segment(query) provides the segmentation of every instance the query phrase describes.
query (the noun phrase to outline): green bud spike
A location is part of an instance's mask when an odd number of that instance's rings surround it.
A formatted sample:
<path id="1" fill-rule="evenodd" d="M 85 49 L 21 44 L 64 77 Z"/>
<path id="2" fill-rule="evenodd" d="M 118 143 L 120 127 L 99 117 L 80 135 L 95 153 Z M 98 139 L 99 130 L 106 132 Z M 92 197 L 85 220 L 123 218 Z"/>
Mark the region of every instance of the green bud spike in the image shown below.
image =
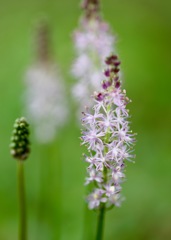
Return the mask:
<path id="1" fill-rule="evenodd" d="M 14 124 L 14 128 L 12 134 L 10 148 L 10 152 L 13 157 L 20 160 L 26 160 L 30 152 L 29 132 L 29 125 L 27 121 L 24 117 L 22 117 L 20 118 L 16 119 Z"/>

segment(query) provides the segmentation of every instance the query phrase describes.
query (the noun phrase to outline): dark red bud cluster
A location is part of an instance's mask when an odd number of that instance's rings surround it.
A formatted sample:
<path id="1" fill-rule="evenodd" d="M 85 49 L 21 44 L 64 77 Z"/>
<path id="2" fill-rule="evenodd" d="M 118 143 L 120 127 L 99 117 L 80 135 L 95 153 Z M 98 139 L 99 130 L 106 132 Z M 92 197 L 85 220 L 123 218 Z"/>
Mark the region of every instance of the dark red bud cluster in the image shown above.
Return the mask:
<path id="1" fill-rule="evenodd" d="M 50 33 L 48 25 L 46 21 L 42 20 L 39 24 L 36 29 L 36 36 L 35 41 L 36 39 L 37 56 L 38 60 L 43 61 L 48 61 L 50 57 L 51 52 L 50 45 L 51 45 L 50 40 Z"/>
<path id="2" fill-rule="evenodd" d="M 99 1 L 97 0 L 84 0 L 82 4 L 82 8 L 87 9 L 89 6 L 91 4 L 96 6 L 99 5 Z"/>
<path id="3" fill-rule="evenodd" d="M 114 81 L 115 87 L 118 88 L 120 87 L 120 83 L 118 74 L 120 70 L 119 65 L 122 63 L 118 60 L 118 56 L 116 55 L 112 55 L 108 57 L 107 56 L 105 63 L 110 66 L 109 68 L 105 70 L 104 74 L 106 77 L 110 77 L 112 72 L 112 81 Z M 111 85 L 111 81 L 106 81 L 105 80 L 102 84 L 103 89 L 106 89 Z M 108 83 L 110 82 L 110 85 Z M 114 78 L 113 76 L 114 74 Z"/>
<path id="4" fill-rule="evenodd" d="M 112 56 L 107 57 L 105 63 L 108 65 L 114 65 L 114 63 L 118 61 L 118 59 L 117 55 L 110 55 Z"/>
<path id="5" fill-rule="evenodd" d="M 96 16 L 95 12 L 96 14 L 99 10 L 99 0 L 83 0 L 83 2 L 81 6 L 83 10 L 84 8 L 86 15 L 86 17 L 89 18 L 93 16 L 94 16 L 94 13 Z"/>
<path id="6" fill-rule="evenodd" d="M 118 73 L 120 69 L 118 67 L 121 63 L 118 59 L 117 55 L 112 55 L 109 57 L 107 57 L 105 62 L 108 66 L 109 65 L 113 67 L 112 70 L 114 73 Z"/>

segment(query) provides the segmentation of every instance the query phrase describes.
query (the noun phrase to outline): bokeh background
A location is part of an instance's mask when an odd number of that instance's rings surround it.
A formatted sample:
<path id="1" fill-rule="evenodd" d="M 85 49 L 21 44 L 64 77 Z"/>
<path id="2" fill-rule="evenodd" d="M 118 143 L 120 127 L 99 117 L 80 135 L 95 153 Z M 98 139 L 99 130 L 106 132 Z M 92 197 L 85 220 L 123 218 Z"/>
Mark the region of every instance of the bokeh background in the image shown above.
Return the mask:
<path id="1" fill-rule="evenodd" d="M 105 240 L 164 240 L 171 240 L 171 99 L 171 0 L 166 0 L 102 0 L 102 6 L 103 16 L 110 24 L 117 37 L 117 48 L 122 64 L 122 70 L 124 74 L 124 86 L 127 90 L 127 94 L 133 101 L 129 106 L 132 117 L 132 130 L 138 133 L 136 148 L 136 164 L 128 163 L 127 172 L 127 180 L 123 185 L 123 193 L 126 199 L 121 208 L 115 208 L 106 214 L 105 235 Z M 57 61 L 66 84 L 69 99 L 70 89 L 73 82 L 69 71 L 74 58 L 74 52 L 70 34 L 76 27 L 81 13 L 78 0 L 38 0 L 20 1 L 0 0 L 0 120 L 0 240 L 17 240 L 18 216 L 16 163 L 9 154 L 9 141 L 14 120 L 22 115 L 23 109 L 24 75 L 27 68 L 32 63 L 34 56 L 32 45 L 32 31 L 37 21 L 43 16 L 47 16 L 52 32 L 52 38 L 55 62 Z M 65 127 L 61 130 L 52 145 L 42 145 L 37 143 L 33 135 L 31 136 L 32 142 L 32 153 L 29 159 L 25 164 L 28 216 L 28 239 L 35 240 L 81 240 L 94 240 L 96 225 L 96 212 L 87 211 L 84 201 L 85 190 L 83 185 L 85 174 L 85 164 L 81 159 L 82 149 L 79 142 L 80 131 L 75 118 L 74 108 L 70 100 L 70 110 L 71 114 Z"/>

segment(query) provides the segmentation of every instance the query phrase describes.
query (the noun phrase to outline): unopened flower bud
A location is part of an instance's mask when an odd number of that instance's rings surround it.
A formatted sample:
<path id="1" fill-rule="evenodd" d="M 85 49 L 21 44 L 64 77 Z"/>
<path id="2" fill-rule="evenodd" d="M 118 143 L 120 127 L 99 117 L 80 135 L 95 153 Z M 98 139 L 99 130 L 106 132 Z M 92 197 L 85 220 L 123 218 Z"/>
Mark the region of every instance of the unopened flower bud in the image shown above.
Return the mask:
<path id="1" fill-rule="evenodd" d="M 13 157 L 18 159 L 21 160 L 25 160 L 28 156 L 30 152 L 29 132 L 29 125 L 24 117 L 23 117 L 16 119 L 14 125 L 14 129 L 12 133 L 10 148 L 10 152 Z"/>
<path id="2" fill-rule="evenodd" d="M 118 88 L 120 87 L 120 82 L 119 81 L 115 83 L 115 87 Z"/>
<path id="3" fill-rule="evenodd" d="M 102 93 L 98 93 L 96 97 L 96 98 L 98 101 L 102 101 L 104 97 Z"/>
<path id="4" fill-rule="evenodd" d="M 114 64 L 115 67 L 119 66 L 121 62 L 119 61 L 115 61 Z"/>

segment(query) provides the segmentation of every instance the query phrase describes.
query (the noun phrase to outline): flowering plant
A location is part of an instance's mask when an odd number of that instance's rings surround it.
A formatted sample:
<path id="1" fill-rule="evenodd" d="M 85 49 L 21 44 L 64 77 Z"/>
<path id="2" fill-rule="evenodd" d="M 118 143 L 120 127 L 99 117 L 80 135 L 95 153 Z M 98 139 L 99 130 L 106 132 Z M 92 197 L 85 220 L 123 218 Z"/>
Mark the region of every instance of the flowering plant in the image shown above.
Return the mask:
<path id="1" fill-rule="evenodd" d="M 25 98 L 27 115 L 29 116 L 30 122 L 34 125 L 35 133 L 37 140 L 41 143 L 48 143 L 53 141 L 60 128 L 63 126 L 67 119 L 68 115 L 68 106 L 66 100 L 66 94 L 64 84 L 58 68 L 54 62 L 51 58 L 50 51 L 50 39 L 48 25 L 43 22 L 37 27 L 36 43 L 36 51 L 35 51 L 37 55 L 36 59 L 36 63 L 28 69 L 25 80 L 26 86 Z"/>
<path id="2" fill-rule="evenodd" d="M 98 209 L 105 205 L 105 209 L 112 206 L 119 206 L 121 202 L 121 184 L 125 178 L 124 170 L 125 166 L 125 160 L 132 161 L 131 159 L 134 158 L 132 147 L 135 141 L 134 134 L 130 131 L 129 122 L 129 113 L 126 107 L 130 101 L 126 96 L 126 91 L 121 89 L 121 82 L 119 78 L 119 68 L 120 62 L 116 55 L 112 55 L 106 59 L 107 68 L 104 72 L 105 79 L 102 83 L 102 88 L 100 92 L 94 92 L 93 99 L 94 105 L 92 109 L 86 108 L 86 110 L 83 114 L 82 123 L 85 128 L 82 132 L 82 144 L 86 145 L 89 153 L 88 155 L 84 154 L 85 161 L 90 165 L 87 167 L 88 176 L 85 183 L 86 185 L 94 183 L 95 187 L 87 198 L 89 209 Z"/>
<path id="3" fill-rule="evenodd" d="M 79 26 L 74 33 L 73 37 L 75 46 L 76 59 L 72 67 L 72 73 L 74 77 L 77 81 L 71 90 L 76 101 L 79 101 L 79 108 L 78 112 L 87 104 L 91 105 L 91 101 L 89 101 L 89 97 L 92 92 L 100 88 L 100 81 L 102 81 L 103 77 L 101 70 L 104 66 L 104 61 L 106 57 L 113 51 L 114 37 L 111 33 L 109 25 L 104 21 L 100 15 L 99 1 L 95 0 L 84 0 L 82 5 L 83 11 L 83 16 L 81 17 Z"/>

